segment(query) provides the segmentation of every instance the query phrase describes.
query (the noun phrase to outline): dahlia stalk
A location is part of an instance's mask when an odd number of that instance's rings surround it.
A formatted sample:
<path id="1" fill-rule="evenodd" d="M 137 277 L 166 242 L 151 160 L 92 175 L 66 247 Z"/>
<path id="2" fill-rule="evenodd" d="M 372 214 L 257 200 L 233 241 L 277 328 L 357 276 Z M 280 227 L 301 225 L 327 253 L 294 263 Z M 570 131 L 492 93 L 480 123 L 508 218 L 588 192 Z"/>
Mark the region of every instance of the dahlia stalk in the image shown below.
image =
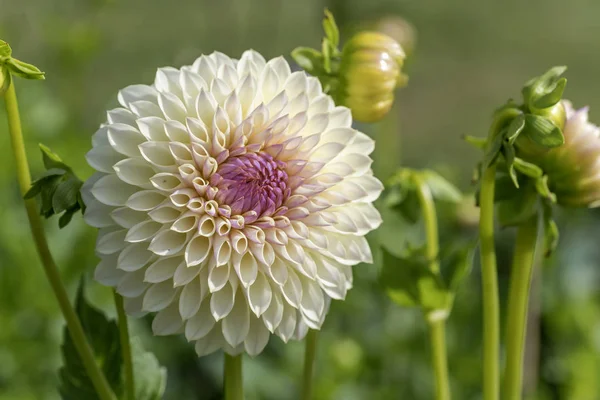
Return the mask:
<path id="1" fill-rule="evenodd" d="M 365 234 L 379 226 L 382 219 L 372 203 L 384 188 L 371 171 L 373 140 L 353 128 L 350 110 L 335 105 L 318 80 L 302 71 L 292 73 L 289 64 L 281 57 L 267 61 L 255 51 L 244 52 L 238 61 L 218 52 L 198 58 L 193 64 L 180 68 L 160 68 L 152 85 L 132 85 L 118 92 L 120 107 L 107 112 L 107 120 L 92 138 L 93 147 L 86 157 L 90 165 L 98 171 L 84 185 L 83 193 L 87 208 L 84 219 L 99 230 L 96 251 L 101 260 L 95 271 L 95 279 L 122 294 L 126 312 L 133 317 L 156 312 L 152 325 L 155 336 L 183 333 L 200 357 L 221 349 L 226 353 L 225 386 L 227 399 L 242 399 L 241 354 L 255 356 L 262 352 L 273 334 L 285 341 L 305 338 L 309 329 L 320 330 L 332 299 L 343 299 L 352 285 L 352 265 L 373 260 Z"/>
<path id="2" fill-rule="evenodd" d="M 65 319 L 69 332 L 86 371 L 96 390 L 98 397 L 103 400 L 112 400 L 116 399 L 103 373 L 97 364 L 91 347 L 75 311 L 69 300 L 67 292 L 63 283 L 57 266 L 51 254 L 37 207 L 35 199 L 27 197 L 24 202 L 34 242 L 47 277 Z M 27 194 L 31 187 L 31 179 L 23 137 L 16 93 L 12 75 L 23 77 L 27 79 L 44 79 L 44 74 L 34 66 L 12 58 L 10 48 L 7 43 L 0 41 L 0 94 L 4 97 L 8 121 L 8 125 L 12 148 L 16 163 L 18 183 L 23 197 Z"/>

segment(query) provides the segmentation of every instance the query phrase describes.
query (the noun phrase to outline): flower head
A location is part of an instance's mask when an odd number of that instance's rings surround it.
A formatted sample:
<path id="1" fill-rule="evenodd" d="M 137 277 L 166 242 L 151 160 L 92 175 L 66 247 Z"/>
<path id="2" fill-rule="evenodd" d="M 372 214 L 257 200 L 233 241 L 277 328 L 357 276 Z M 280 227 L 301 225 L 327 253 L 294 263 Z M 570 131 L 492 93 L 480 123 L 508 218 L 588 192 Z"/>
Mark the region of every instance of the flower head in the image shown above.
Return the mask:
<path id="1" fill-rule="evenodd" d="M 260 54 L 247 50 L 238 61 L 219 53 L 199 57 L 190 67 L 158 69 L 154 85 L 132 85 L 120 91 L 118 98 L 121 107 L 108 112 L 107 121 L 93 136 L 93 146 L 86 159 L 98 172 L 85 183 L 86 221 L 99 229 L 96 251 L 101 260 L 95 271 L 96 280 L 113 287 L 125 298 L 126 311 L 133 316 L 156 311 L 152 327 L 157 336 L 183 332 L 189 341 L 195 341 L 199 356 L 221 349 L 233 355 L 244 350 L 253 356 L 261 352 L 273 333 L 284 341 L 305 336 L 308 328 L 320 329 L 332 299 L 343 299 L 352 285 L 351 265 L 372 260 L 365 234 L 380 225 L 380 217 L 372 203 L 379 195 L 383 185 L 372 175 L 370 155 L 374 141 L 351 127 L 352 120 L 349 109 L 335 106 L 331 98 L 323 93 L 319 80 L 300 72 L 291 72 L 288 63 L 281 57 L 266 62 Z"/>
<path id="2" fill-rule="evenodd" d="M 600 128 L 588 121 L 588 107 L 575 110 L 569 101 L 563 100 L 562 104 L 566 113 L 566 120 L 563 131 L 565 142 L 562 146 L 547 150 L 544 154 L 539 155 L 535 158 L 537 163 L 548 176 L 548 184 L 550 189 L 557 197 L 557 202 L 562 205 L 575 206 L 595 207 L 600 205 Z"/>

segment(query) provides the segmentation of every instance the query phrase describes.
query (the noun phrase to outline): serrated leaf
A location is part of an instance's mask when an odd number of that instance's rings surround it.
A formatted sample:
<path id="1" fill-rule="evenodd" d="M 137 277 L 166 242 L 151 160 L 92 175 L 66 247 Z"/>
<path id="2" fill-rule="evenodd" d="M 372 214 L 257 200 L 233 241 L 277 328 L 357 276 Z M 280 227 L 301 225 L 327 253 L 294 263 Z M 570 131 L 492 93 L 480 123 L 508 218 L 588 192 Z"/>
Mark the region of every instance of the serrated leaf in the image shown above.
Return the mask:
<path id="1" fill-rule="evenodd" d="M 107 320 L 103 313 L 93 307 L 85 300 L 84 291 L 84 285 L 82 280 L 79 287 L 75 305 L 76 311 L 89 342 L 94 351 L 96 361 L 103 372 L 110 386 L 116 394 L 121 393 L 121 369 L 122 361 L 119 332 L 116 322 Z M 94 400 L 99 399 L 72 340 L 67 328 L 65 327 L 63 335 L 62 353 L 63 365 L 59 371 L 60 381 L 59 392 L 63 400 Z"/>
<path id="2" fill-rule="evenodd" d="M 497 214 L 499 223 L 503 226 L 513 226 L 521 224 L 531 217 L 537 212 L 538 198 L 537 193 L 531 185 L 527 185 L 516 191 L 515 195 L 507 199 L 502 201 L 497 204 Z"/>
<path id="3" fill-rule="evenodd" d="M 131 339 L 131 343 L 132 359 L 134 371 L 135 395 L 135 400 L 162 400 L 166 386 L 167 374 L 166 368 L 160 366 L 158 361 L 153 353 L 145 351 L 139 338 L 136 337 Z"/>
<path id="4" fill-rule="evenodd" d="M 525 136 L 536 144 L 545 148 L 554 148 L 564 144 L 564 137 L 560 128 L 559 128 L 546 117 L 530 114 L 526 114 L 526 124 L 520 136 Z"/>
<path id="5" fill-rule="evenodd" d="M 52 198 L 52 205 L 54 212 L 58 214 L 74 206 L 78 206 L 78 200 L 77 196 L 82 185 L 82 182 L 72 176 L 59 184 L 56 189 Z"/>
<path id="6" fill-rule="evenodd" d="M 62 177 L 58 175 L 54 175 L 43 179 L 42 181 L 40 192 L 41 205 L 40 214 L 47 218 L 48 218 L 54 214 L 53 201 L 54 192 L 60 183 Z"/>
<path id="7" fill-rule="evenodd" d="M 44 72 L 40 71 L 38 68 L 31 64 L 26 63 L 11 57 L 5 60 L 5 64 L 12 74 L 19 76 L 26 79 L 30 79 L 41 80 L 45 79 Z"/>
<path id="8" fill-rule="evenodd" d="M 6 42 L 2 40 L 0 40 L 0 57 L 10 57 L 12 53 L 12 50 L 9 44 Z"/>
<path id="9" fill-rule="evenodd" d="M 423 178 L 425 183 L 429 188 L 434 199 L 440 201 L 444 201 L 453 203 L 457 203 L 462 200 L 463 196 L 460 190 L 447 180 L 436 172 L 429 170 L 421 171 L 421 175 Z"/>
<path id="10" fill-rule="evenodd" d="M 320 71 L 324 71 L 323 60 L 323 55 L 318 50 L 306 47 L 298 47 L 291 52 L 291 55 L 294 60 L 303 70 L 312 75 L 319 75 Z"/>
<path id="11" fill-rule="evenodd" d="M 63 163 L 62 159 L 48 147 L 40 143 L 39 146 L 42 153 L 43 161 L 44 165 L 47 170 L 54 169 L 62 169 L 67 171 L 71 169 L 67 165 Z"/>
<path id="12" fill-rule="evenodd" d="M 339 45 L 339 39 L 340 37 L 338 28 L 333 15 L 327 8 L 324 12 L 325 16 L 323 20 L 323 28 L 325 32 L 325 35 L 328 40 L 333 48 L 337 48 Z"/>
<path id="13" fill-rule="evenodd" d="M 561 78 L 546 89 L 548 92 L 540 97 L 534 100 L 533 105 L 535 108 L 540 109 L 548 108 L 553 106 L 561 100 L 567 81 L 565 77 Z"/>

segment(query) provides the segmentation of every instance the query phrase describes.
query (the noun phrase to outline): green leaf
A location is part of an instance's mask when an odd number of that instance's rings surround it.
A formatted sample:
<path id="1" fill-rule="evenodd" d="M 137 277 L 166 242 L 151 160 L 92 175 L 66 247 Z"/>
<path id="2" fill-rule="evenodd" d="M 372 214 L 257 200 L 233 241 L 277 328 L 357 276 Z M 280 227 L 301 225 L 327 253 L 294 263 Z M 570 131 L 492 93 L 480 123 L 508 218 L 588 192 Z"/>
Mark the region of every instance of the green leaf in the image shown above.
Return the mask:
<path id="1" fill-rule="evenodd" d="M 46 146 L 40 143 L 39 146 L 42 153 L 43 161 L 45 168 L 49 170 L 54 168 L 68 171 L 71 169 L 65 164 L 64 164 L 60 157 L 49 148 Z"/>
<path id="2" fill-rule="evenodd" d="M 414 190 L 410 190 L 405 192 L 404 200 L 395 207 L 391 208 L 400 213 L 405 220 L 410 223 L 413 224 L 417 223 L 421 217 L 421 212 L 419 199 L 417 194 Z"/>
<path id="3" fill-rule="evenodd" d="M 508 174 L 502 173 L 497 173 L 495 181 L 495 185 L 494 202 L 497 203 L 509 199 L 513 197 L 518 193 L 519 189 L 515 187 L 514 183 L 512 179 Z"/>
<path id="4" fill-rule="evenodd" d="M 537 212 L 538 199 L 537 192 L 529 184 L 516 191 L 515 195 L 497 204 L 497 213 L 499 223 L 503 226 L 514 226 L 523 223 Z"/>
<path id="5" fill-rule="evenodd" d="M 477 137 L 466 135 L 464 135 L 463 138 L 466 142 L 481 150 L 485 150 L 487 143 L 487 138 L 481 137 Z"/>
<path id="6" fill-rule="evenodd" d="M 419 306 L 426 310 L 446 309 L 449 301 L 449 294 L 440 277 L 429 270 L 427 260 L 414 251 L 406 257 L 398 257 L 390 253 L 385 249 L 383 249 L 383 268 L 380 281 L 385 288 L 390 298 L 397 304 L 403 306 Z"/>
<path id="7" fill-rule="evenodd" d="M 565 87 L 566 87 L 567 79 L 563 77 L 545 90 L 550 90 L 550 91 L 538 98 L 534 100 L 533 105 L 535 108 L 540 109 L 548 108 L 553 106 L 561 100 Z"/>
<path id="8" fill-rule="evenodd" d="M 333 15 L 328 9 L 325 9 L 324 14 L 325 16 L 323 20 L 323 28 L 325 32 L 325 35 L 332 47 L 337 49 L 339 45 L 339 41 L 340 37 L 338 28 Z"/>
<path id="9" fill-rule="evenodd" d="M 84 294 L 84 284 L 82 280 L 79 287 L 75 304 L 76 312 L 92 348 L 97 362 L 100 368 L 104 373 L 110 386 L 116 394 L 121 393 L 121 368 L 122 362 L 119 333 L 117 325 L 114 321 L 108 321 L 104 314 L 87 303 Z M 88 376 L 66 326 L 63 333 L 64 337 L 62 347 L 63 365 L 59 371 L 60 381 L 59 392 L 63 400 L 94 400 L 99 399 L 92 383 Z"/>
<path id="10" fill-rule="evenodd" d="M 564 137 L 560 128 L 559 128 L 546 117 L 530 114 L 526 114 L 526 124 L 524 129 L 520 136 L 525 136 L 535 143 L 546 148 L 552 148 L 560 146 L 564 144 Z"/>
<path id="11" fill-rule="evenodd" d="M 323 68 L 325 72 L 325 73 L 330 74 L 332 73 L 331 64 L 331 60 L 332 54 L 331 45 L 328 39 L 324 38 L 322 41 L 322 50 Z"/>
<path id="12" fill-rule="evenodd" d="M 543 177 L 543 170 L 535 164 L 525 161 L 520 158 L 514 158 L 514 167 L 521 173 L 531 178 L 537 179 Z"/>
<path id="13" fill-rule="evenodd" d="M 135 400 L 162 400 L 166 385 L 167 373 L 165 368 L 161 366 L 153 353 L 145 351 L 139 338 L 135 337 L 131 341 L 132 359 L 134 371 L 135 395 Z"/>
<path id="14" fill-rule="evenodd" d="M 544 203 L 543 213 L 544 235 L 544 256 L 549 257 L 553 254 L 556 249 L 558 245 L 559 237 L 559 232 L 558 227 L 556 223 L 553 219 L 552 212 L 552 208 L 550 204 Z"/>
<path id="15" fill-rule="evenodd" d="M 450 246 L 441 253 L 440 258 L 442 266 L 441 267 L 447 286 L 451 292 L 455 293 L 460 285 L 470 273 L 473 267 L 474 255 L 477 244 L 477 240 L 470 241 L 461 241 Z"/>
<path id="16" fill-rule="evenodd" d="M 9 44 L 6 42 L 2 40 L 0 40 L 0 57 L 10 57 L 12 53 L 12 50 Z"/>
<path id="17" fill-rule="evenodd" d="M 292 51 L 291 55 L 294 60 L 303 70 L 312 75 L 319 75 L 324 69 L 323 61 L 323 57 L 322 53 L 317 50 L 311 48 L 305 47 L 298 47 Z"/>
<path id="18" fill-rule="evenodd" d="M 41 199 L 41 205 L 40 214 L 47 218 L 48 218 L 54 214 L 53 201 L 53 197 L 56 190 L 61 181 L 61 176 L 54 175 L 41 180 L 42 181 L 40 193 Z"/>
<path id="19" fill-rule="evenodd" d="M 436 172 L 429 170 L 421 171 L 421 175 L 424 179 L 425 183 L 429 188 L 435 200 L 456 203 L 460 202 L 462 200 L 463 196 L 460 190 L 458 189 L 451 183 Z"/>
<path id="20" fill-rule="evenodd" d="M 508 127 L 508 130 L 506 135 L 506 139 L 511 146 L 515 141 L 518 136 L 523 130 L 525 126 L 525 114 L 520 114 L 512 120 Z"/>
<path id="21" fill-rule="evenodd" d="M 484 167 L 486 168 L 493 164 L 497 159 L 500 154 L 504 140 L 504 131 L 495 135 L 491 138 L 491 142 L 487 143 L 484 159 Z"/>
<path id="22" fill-rule="evenodd" d="M 560 96 L 554 103 L 551 103 L 552 100 L 556 100 L 556 96 L 559 92 L 562 97 L 561 85 L 563 90 L 566 82 L 560 83 L 562 74 L 566 71 L 567 67 L 565 66 L 557 66 L 551 68 L 541 76 L 533 78 L 526 83 L 522 90 L 523 97 L 526 104 L 531 108 L 546 108 L 551 106 L 560 100 Z M 546 107 L 538 107 L 537 104 L 539 104 Z"/>
<path id="23" fill-rule="evenodd" d="M 519 188 L 518 178 L 515 169 L 514 165 L 515 157 L 515 151 L 513 146 L 507 142 L 503 144 L 503 153 L 508 171 L 510 177 L 515 187 Z"/>
<path id="24" fill-rule="evenodd" d="M 61 229 L 68 225 L 68 224 L 71 220 L 73 216 L 79 209 L 78 207 L 76 208 L 71 208 L 67 210 L 63 213 L 59 219 L 59 228 Z"/>
<path id="25" fill-rule="evenodd" d="M 60 183 L 56 189 L 52 198 L 52 205 L 55 213 L 58 214 L 74 206 L 78 206 L 78 194 L 83 183 L 71 175 L 70 178 Z"/>
<path id="26" fill-rule="evenodd" d="M 26 63 L 11 57 L 6 60 L 5 64 L 12 74 L 19 76 L 26 79 L 30 79 L 41 80 L 45 79 L 43 72 L 33 65 Z"/>

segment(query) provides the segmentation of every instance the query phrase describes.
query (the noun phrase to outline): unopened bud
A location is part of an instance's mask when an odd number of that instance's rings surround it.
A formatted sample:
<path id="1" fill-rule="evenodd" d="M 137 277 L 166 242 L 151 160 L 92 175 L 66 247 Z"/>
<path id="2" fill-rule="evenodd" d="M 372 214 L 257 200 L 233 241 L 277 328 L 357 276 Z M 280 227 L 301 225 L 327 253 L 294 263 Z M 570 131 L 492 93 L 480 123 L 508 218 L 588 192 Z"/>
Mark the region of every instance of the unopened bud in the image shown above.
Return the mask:
<path id="1" fill-rule="evenodd" d="M 395 88 L 406 85 L 407 78 L 401 71 L 405 56 L 403 49 L 397 42 L 388 36 L 377 32 L 364 31 L 357 34 L 347 42 L 343 49 L 339 74 L 341 79 L 340 91 L 336 96 L 341 104 L 350 108 L 355 119 L 362 122 L 374 122 L 385 116 L 393 105 Z"/>

